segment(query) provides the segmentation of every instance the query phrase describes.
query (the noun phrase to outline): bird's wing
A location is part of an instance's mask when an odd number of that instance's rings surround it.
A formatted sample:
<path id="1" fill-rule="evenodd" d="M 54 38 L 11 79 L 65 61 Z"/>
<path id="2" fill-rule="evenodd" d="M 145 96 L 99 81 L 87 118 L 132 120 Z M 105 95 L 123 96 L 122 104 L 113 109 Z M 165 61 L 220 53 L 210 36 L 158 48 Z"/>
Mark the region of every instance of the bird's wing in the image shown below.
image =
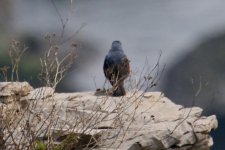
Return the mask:
<path id="1" fill-rule="evenodd" d="M 120 65 L 120 69 L 119 70 L 121 71 L 121 75 L 125 77 L 125 78 L 129 75 L 131 71 L 130 66 L 130 60 L 126 57 L 125 56 L 122 60 L 122 64 Z"/>
<path id="2" fill-rule="evenodd" d="M 104 62 L 103 68 L 105 76 L 108 78 L 109 74 L 107 72 L 108 68 L 109 69 L 111 61 L 110 63 L 110 60 L 106 54 L 106 56 Z"/>

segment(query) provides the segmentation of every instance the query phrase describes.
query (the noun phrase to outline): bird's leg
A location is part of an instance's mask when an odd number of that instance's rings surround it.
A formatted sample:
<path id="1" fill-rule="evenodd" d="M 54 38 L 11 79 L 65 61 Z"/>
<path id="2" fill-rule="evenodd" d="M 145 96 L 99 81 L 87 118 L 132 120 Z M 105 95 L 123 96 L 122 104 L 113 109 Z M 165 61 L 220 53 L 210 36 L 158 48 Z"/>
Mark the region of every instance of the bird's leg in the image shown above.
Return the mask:
<path id="1" fill-rule="evenodd" d="M 118 73 L 115 77 L 114 75 L 115 81 L 114 79 L 115 83 L 113 85 L 113 96 L 124 96 L 126 93 L 124 87 L 123 86 L 125 77 L 124 79 L 124 77 L 120 77 L 119 71 Z"/>

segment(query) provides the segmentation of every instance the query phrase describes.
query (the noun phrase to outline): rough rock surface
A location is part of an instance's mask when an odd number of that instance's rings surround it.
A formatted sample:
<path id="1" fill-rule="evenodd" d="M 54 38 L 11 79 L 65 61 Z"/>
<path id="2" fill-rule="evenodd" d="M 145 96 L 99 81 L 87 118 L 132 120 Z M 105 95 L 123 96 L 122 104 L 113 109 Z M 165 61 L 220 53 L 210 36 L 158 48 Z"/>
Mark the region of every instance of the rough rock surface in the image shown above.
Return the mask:
<path id="1" fill-rule="evenodd" d="M 217 128 L 217 120 L 215 115 L 206 117 L 201 115 L 203 110 L 198 107 L 186 108 L 175 104 L 160 92 L 143 92 L 134 90 L 127 93 L 127 95 L 122 97 L 113 97 L 93 92 L 69 93 L 54 93 L 54 90 L 48 87 L 44 87 L 33 90 L 27 83 L 0 83 L 0 96 L 5 98 L 20 93 L 20 97 L 15 100 L 19 102 L 20 111 L 29 108 L 29 114 L 23 116 L 24 121 L 20 121 L 21 124 L 25 122 L 29 121 L 32 127 L 33 132 L 37 131 L 40 138 L 45 136 L 45 130 L 51 123 L 51 132 L 55 139 L 59 139 L 63 136 L 69 133 L 73 133 L 90 136 L 93 140 L 95 144 L 95 149 L 101 149 L 140 150 L 177 149 L 183 150 L 188 149 L 209 149 L 213 144 L 213 140 L 209 134 L 211 130 Z M 15 137 L 14 141 L 21 139 L 20 128 L 15 130 Z M 0 105 L 4 107 L 8 104 L 1 101 Z M 7 90 L 1 87 L 8 87 Z M 64 131 L 59 135 L 59 131 Z M 87 147 L 91 146 L 90 142 Z"/>

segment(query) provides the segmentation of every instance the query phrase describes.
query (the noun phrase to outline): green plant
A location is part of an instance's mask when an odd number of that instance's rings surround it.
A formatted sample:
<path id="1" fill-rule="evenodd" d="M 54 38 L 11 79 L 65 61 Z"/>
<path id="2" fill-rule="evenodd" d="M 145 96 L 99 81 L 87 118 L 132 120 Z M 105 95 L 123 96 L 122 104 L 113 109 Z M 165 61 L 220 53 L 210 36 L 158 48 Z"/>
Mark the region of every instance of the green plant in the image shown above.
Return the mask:
<path id="1" fill-rule="evenodd" d="M 35 150 L 47 150 L 47 144 L 39 140 L 36 140 L 35 143 Z"/>

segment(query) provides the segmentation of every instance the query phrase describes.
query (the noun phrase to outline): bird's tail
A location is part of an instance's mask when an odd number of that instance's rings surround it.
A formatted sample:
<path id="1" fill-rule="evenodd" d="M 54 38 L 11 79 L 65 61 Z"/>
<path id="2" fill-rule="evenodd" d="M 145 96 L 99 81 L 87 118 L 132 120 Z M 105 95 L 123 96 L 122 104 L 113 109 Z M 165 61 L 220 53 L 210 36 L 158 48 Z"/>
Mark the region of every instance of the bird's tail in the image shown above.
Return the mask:
<path id="1" fill-rule="evenodd" d="M 122 96 L 126 95 L 126 92 L 124 87 L 122 86 L 124 85 L 119 85 L 115 90 L 114 88 L 113 95 L 114 96 Z"/>

